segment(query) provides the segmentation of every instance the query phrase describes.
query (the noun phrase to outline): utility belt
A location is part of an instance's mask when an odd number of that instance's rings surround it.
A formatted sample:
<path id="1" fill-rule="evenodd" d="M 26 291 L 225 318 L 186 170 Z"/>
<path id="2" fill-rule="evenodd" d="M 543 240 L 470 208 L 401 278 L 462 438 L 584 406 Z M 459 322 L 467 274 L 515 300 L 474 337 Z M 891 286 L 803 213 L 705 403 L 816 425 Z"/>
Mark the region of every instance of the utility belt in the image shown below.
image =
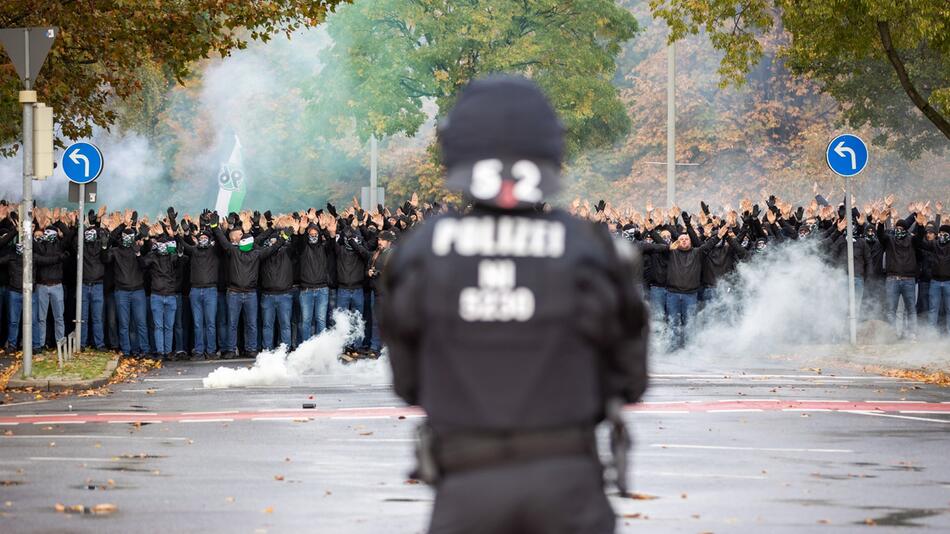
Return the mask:
<path id="1" fill-rule="evenodd" d="M 580 425 L 548 429 L 501 432 L 461 433 L 442 436 L 437 436 L 426 422 L 417 428 L 416 445 L 417 466 L 411 476 L 433 486 L 446 475 L 455 473 L 559 456 L 583 455 L 599 461 L 594 425 Z M 609 465 L 621 494 L 626 494 L 626 459 L 631 443 L 629 434 L 620 416 L 619 401 L 614 408 L 608 407 L 608 421 L 610 425 L 611 450 L 613 458 Z"/>

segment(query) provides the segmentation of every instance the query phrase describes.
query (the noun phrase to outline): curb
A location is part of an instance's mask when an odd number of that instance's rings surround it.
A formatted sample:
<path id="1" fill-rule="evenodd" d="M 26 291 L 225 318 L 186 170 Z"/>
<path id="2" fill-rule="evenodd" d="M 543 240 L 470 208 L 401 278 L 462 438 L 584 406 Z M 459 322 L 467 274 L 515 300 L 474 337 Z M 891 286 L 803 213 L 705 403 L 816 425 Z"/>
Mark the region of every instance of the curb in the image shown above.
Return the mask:
<path id="1" fill-rule="evenodd" d="M 6 385 L 6 389 L 12 389 L 32 387 L 42 389 L 48 391 L 74 389 L 88 389 L 97 388 L 106 385 L 109 381 L 118 365 L 120 357 L 117 354 L 116 357 L 108 362 L 102 375 L 96 378 L 83 380 L 75 379 L 33 379 L 11 378 Z"/>

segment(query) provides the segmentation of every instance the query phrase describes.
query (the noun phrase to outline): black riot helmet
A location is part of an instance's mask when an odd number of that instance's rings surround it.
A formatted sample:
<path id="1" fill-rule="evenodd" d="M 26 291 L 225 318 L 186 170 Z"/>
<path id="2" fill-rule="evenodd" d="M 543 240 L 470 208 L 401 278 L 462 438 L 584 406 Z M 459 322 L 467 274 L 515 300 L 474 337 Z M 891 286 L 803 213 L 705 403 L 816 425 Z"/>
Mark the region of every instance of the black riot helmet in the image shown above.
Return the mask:
<path id="1" fill-rule="evenodd" d="M 447 188 L 467 194 L 475 204 L 485 204 L 505 209 L 531 209 L 544 198 L 556 193 L 560 185 L 560 168 L 564 151 L 564 127 L 545 95 L 534 82 L 522 77 L 503 75 L 493 75 L 473 82 L 463 89 L 454 107 L 439 125 L 438 134 L 443 161 L 448 170 Z"/>

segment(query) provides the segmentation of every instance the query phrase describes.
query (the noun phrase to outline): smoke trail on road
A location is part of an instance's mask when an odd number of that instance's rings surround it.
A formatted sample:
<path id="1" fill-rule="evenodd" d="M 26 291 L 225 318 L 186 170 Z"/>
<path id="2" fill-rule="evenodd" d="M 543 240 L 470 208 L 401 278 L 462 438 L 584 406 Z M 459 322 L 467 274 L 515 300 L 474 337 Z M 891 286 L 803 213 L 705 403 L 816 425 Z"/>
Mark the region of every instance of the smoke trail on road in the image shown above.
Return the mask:
<path id="1" fill-rule="evenodd" d="M 358 313 L 338 310 L 333 313 L 334 326 L 302 343 L 296 350 L 289 352 L 286 346 L 282 345 L 277 349 L 260 353 L 251 367 L 243 368 L 219 367 L 203 379 L 203 387 L 208 388 L 224 388 L 231 387 L 280 385 L 300 383 L 306 374 L 338 374 L 379 376 L 387 366 L 384 359 L 361 361 L 346 365 L 340 362 L 338 358 L 343 352 L 345 347 L 361 338 L 364 328 L 364 322 Z"/>

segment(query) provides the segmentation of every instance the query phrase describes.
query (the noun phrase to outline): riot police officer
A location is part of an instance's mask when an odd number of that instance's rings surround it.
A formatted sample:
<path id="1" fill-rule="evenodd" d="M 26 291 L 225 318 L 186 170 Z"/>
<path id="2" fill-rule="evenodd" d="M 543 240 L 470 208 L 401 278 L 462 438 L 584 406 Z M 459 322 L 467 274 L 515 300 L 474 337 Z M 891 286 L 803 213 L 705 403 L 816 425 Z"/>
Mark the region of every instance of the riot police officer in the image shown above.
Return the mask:
<path id="1" fill-rule="evenodd" d="M 612 239 L 605 228 L 574 218 L 563 211 L 540 212 L 533 207 L 557 190 L 564 147 L 563 128 L 549 102 L 534 83 L 519 77 L 495 76 L 470 83 L 439 128 L 438 136 L 448 173 L 447 186 L 464 194 L 473 204 L 465 215 L 448 214 L 430 219 L 400 240 L 383 274 L 387 297 L 382 306 L 382 332 L 389 349 L 395 392 L 408 403 L 422 406 L 429 416 L 419 432 L 417 475 L 437 488 L 430 531 L 441 532 L 613 532 L 615 518 L 603 489 L 603 469 L 597 455 L 594 427 L 607 416 L 609 403 L 638 401 L 646 387 L 647 316 L 639 291 L 638 257 L 626 241 Z M 622 422 L 617 414 L 612 418 L 620 454 L 627 446 Z"/>

